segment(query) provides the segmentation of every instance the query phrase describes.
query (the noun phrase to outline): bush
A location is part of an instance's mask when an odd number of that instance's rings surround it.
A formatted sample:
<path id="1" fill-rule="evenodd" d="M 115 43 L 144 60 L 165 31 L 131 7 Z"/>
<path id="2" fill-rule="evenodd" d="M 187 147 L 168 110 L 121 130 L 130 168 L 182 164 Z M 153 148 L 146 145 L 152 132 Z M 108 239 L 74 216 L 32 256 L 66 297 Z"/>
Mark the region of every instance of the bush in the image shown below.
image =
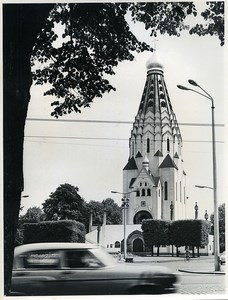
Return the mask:
<path id="1" fill-rule="evenodd" d="M 24 239 L 23 243 L 51 242 L 85 242 L 85 227 L 82 223 L 71 220 L 63 220 L 59 221 L 48 221 L 36 223 L 24 223 L 23 228 Z"/>
<path id="2" fill-rule="evenodd" d="M 184 246 L 198 246 L 196 247 L 204 246 L 208 244 L 208 226 L 206 221 L 202 220 L 178 220 L 173 222 L 172 221 L 171 227 L 173 242 L 177 247 Z"/>

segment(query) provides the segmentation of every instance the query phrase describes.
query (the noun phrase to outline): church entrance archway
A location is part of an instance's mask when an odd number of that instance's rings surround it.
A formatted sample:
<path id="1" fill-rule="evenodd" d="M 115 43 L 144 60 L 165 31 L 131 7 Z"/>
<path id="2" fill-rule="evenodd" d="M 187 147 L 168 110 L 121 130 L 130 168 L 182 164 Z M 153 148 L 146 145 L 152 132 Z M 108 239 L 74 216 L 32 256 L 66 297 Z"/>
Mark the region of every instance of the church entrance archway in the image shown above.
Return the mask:
<path id="1" fill-rule="evenodd" d="M 147 211 L 141 211 L 139 212 L 135 215 L 133 220 L 134 224 L 141 224 L 143 219 L 152 219 L 152 215 Z"/>
<path id="2" fill-rule="evenodd" d="M 137 253 L 141 253 L 145 251 L 145 246 L 143 236 L 141 231 L 137 230 L 135 230 L 128 236 L 127 241 L 127 252 L 133 253 L 131 252 Z"/>
<path id="3" fill-rule="evenodd" d="M 133 252 L 143 252 L 143 243 L 142 239 L 138 238 L 134 240 L 133 243 Z"/>

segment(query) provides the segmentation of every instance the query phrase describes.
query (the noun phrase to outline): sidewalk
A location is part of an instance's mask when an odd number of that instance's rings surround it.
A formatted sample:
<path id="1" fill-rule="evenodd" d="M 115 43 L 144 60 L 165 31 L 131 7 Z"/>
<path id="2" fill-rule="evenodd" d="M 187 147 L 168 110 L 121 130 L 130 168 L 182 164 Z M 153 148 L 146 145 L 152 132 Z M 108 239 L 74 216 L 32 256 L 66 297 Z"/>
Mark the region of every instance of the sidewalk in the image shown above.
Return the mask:
<path id="1" fill-rule="evenodd" d="M 183 268 L 179 268 L 178 271 L 181 272 L 189 273 L 202 274 L 207 274 L 224 275 L 226 274 L 225 270 L 225 266 L 223 265 L 220 266 L 220 271 L 215 271 L 214 260 L 214 256 L 208 256 L 210 257 L 206 257 L 192 258 L 189 265 Z"/>
<path id="2" fill-rule="evenodd" d="M 178 269 L 176 269 L 180 272 L 192 273 L 201 274 L 210 274 L 225 275 L 225 270 L 226 266 L 224 265 L 221 266 L 221 271 L 214 271 L 214 256 L 204 256 L 192 258 L 188 262 L 184 262 L 184 258 L 182 257 L 162 256 L 144 257 L 134 256 L 133 259 L 133 263 L 138 263 L 142 262 L 145 263 L 149 262 L 154 263 L 166 263 L 177 262 L 179 266 L 180 265 Z"/>

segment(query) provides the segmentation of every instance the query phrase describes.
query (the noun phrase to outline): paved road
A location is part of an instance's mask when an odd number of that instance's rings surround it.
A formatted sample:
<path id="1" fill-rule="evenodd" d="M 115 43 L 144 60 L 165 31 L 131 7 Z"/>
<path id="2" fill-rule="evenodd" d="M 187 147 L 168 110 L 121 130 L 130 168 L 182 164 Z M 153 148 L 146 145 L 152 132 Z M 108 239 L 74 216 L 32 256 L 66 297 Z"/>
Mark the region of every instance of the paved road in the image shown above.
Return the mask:
<path id="1" fill-rule="evenodd" d="M 212 275 L 207 274 L 202 276 L 202 274 L 197 274 L 181 273 L 180 276 L 180 285 L 179 285 L 177 293 L 180 294 L 198 294 L 196 295 L 205 294 L 225 294 L 225 283 L 224 276 L 222 275 Z"/>
<path id="2" fill-rule="evenodd" d="M 213 294 L 223 295 L 227 295 L 226 286 L 225 284 L 226 276 L 222 274 L 203 274 L 184 272 L 180 272 L 179 270 L 187 271 L 200 272 L 207 272 L 214 271 L 214 262 L 213 257 L 203 257 L 191 259 L 189 262 L 185 262 L 183 258 L 164 258 L 160 257 L 160 258 L 155 257 L 151 258 L 137 258 L 137 257 L 133 259 L 135 263 L 142 263 L 160 264 L 169 267 L 172 271 L 178 275 L 180 280 L 177 293 L 180 294 L 209 295 Z M 221 271 L 225 272 L 225 265 L 221 266 Z"/>

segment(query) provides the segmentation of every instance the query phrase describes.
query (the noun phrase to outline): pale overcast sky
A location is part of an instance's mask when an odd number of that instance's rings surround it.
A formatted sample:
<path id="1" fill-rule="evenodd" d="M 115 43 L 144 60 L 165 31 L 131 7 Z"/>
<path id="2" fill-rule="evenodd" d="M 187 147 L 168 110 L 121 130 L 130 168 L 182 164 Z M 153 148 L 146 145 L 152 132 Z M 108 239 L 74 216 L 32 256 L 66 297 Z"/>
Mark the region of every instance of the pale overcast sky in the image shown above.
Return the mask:
<path id="1" fill-rule="evenodd" d="M 50 114 L 51 110 L 50 103 L 54 100 L 47 96 L 43 96 L 45 86 L 33 86 L 31 90 L 31 99 L 26 124 L 24 150 L 24 195 L 29 195 L 29 198 L 22 198 L 23 214 L 29 207 L 40 206 L 60 184 L 69 183 L 79 188 L 79 194 L 87 201 L 94 200 L 99 201 L 111 197 L 120 205 L 121 195 L 111 194 L 111 190 L 116 190 L 122 192 L 122 169 L 127 163 L 129 154 L 128 141 L 133 122 L 139 106 L 146 78 L 146 70 L 145 63 L 152 53 L 146 52 L 141 54 L 137 54 L 133 62 L 123 62 L 115 69 L 116 75 L 110 78 L 111 83 L 116 87 L 116 91 L 104 95 L 102 99 L 95 99 L 91 107 L 83 110 L 81 114 L 74 114 L 52 121 L 46 121 L 41 119 L 51 119 Z M 186 33 L 179 37 L 158 36 L 157 55 L 164 64 L 164 75 L 173 108 L 179 124 L 183 140 L 183 147 L 184 169 L 187 174 L 188 218 L 194 218 L 194 205 L 197 200 L 199 208 L 199 217 L 203 218 L 206 208 L 209 214 L 213 212 L 213 191 L 209 189 L 196 189 L 195 185 L 201 185 L 212 186 L 212 160 L 211 127 L 206 125 L 211 124 L 211 104 L 209 100 L 192 92 L 184 91 L 177 89 L 177 84 L 188 85 L 188 79 L 193 79 L 205 89 L 215 100 L 215 122 L 221 126 L 216 126 L 216 138 L 218 185 L 218 203 L 222 203 L 226 201 L 225 194 L 225 130 L 223 126 L 225 122 L 225 71 L 224 67 L 225 61 L 224 48 L 220 46 L 219 38 L 210 36 L 204 37 L 192 36 Z M 134 31 L 141 39 L 145 39 L 152 44 L 152 39 L 148 39 L 141 26 L 135 26 Z M 107 121 L 102 123 L 90 122 L 77 122 L 80 120 L 90 120 Z M 193 123 L 199 126 L 191 126 L 183 123 Z M 68 119 L 72 122 L 62 122 Z M 29 120 L 36 118 L 40 120 Z"/>

